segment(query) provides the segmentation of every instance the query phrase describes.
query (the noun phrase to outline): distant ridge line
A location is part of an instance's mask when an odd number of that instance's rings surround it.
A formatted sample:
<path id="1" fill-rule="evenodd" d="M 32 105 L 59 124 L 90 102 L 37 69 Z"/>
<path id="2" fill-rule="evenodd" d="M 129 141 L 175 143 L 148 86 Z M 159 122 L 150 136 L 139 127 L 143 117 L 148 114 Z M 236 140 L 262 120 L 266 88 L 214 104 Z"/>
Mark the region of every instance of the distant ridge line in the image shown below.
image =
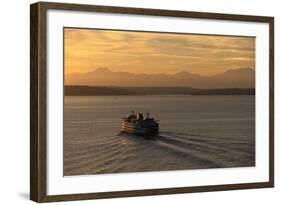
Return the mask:
<path id="1" fill-rule="evenodd" d="M 189 87 L 206 89 L 210 88 L 214 89 L 219 88 L 251 88 L 255 87 L 255 72 L 252 68 L 247 68 L 231 69 L 219 74 L 212 76 L 205 76 L 191 73 L 184 71 L 179 72 L 174 74 L 166 74 L 162 73 L 154 74 L 136 74 L 128 72 L 114 72 L 107 68 L 99 68 L 91 72 L 85 73 L 73 73 L 65 75 L 65 85 L 97 86 L 107 85 L 110 86 L 116 86 L 133 87 L 141 85 L 151 87 Z"/>

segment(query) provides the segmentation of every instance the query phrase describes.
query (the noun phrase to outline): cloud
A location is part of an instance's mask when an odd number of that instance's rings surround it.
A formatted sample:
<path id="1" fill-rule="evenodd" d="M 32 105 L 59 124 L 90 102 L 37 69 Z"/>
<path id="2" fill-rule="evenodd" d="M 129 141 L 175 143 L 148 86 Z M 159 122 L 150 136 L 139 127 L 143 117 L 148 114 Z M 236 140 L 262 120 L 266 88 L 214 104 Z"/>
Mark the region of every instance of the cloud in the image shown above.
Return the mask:
<path id="1" fill-rule="evenodd" d="M 243 67 L 250 67 L 255 69 L 255 38 L 251 37 L 218 36 L 206 35 L 180 34 L 155 33 L 149 32 L 133 32 L 89 29 L 65 29 L 65 58 L 66 72 L 88 72 L 96 68 L 101 65 L 109 67 L 112 71 L 128 71 L 138 73 L 175 73 L 183 70 L 190 71 L 201 74 L 213 74 L 229 68 L 233 69 Z"/>

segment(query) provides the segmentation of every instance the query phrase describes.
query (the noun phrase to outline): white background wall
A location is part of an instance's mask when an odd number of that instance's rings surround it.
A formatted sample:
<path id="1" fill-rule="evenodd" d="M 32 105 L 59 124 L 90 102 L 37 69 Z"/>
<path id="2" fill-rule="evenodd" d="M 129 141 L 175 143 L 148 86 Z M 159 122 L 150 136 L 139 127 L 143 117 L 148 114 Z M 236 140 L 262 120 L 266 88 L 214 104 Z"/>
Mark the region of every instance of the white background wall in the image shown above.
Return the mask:
<path id="1" fill-rule="evenodd" d="M 0 97 L 0 165 L 0 204 L 31 204 L 32 202 L 28 200 L 29 196 L 29 4 L 36 1 L 18 0 L 1 1 L 0 14 L 0 21 L 1 25 L 0 29 Z M 229 13 L 256 15 L 264 15 L 275 16 L 275 106 L 275 123 L 276 127 L 275 131 L 276 179 L 276 185 L 274 189 L 245 190 L 188 194 L 183 194 L 164 196 L 143 197 L 111 199 L 91 201 L 67 202 L 70 204 L 97 204 L 101 205 L 118 204 L 164 204 L 247 204 L 277 204 L 281 194 L 280 170 L 281 142 L 280 138 L 281 130 L 280 122 L 281 112 L 281 94 L 280 90 L 281 84 L 280 80 L 281 74 L 279 69 L 281 56 L 280 57 L 281 16 L 279 0 L 183 0 L 141 0 L 89 0 L 73 1 L 59 0 L 62 2 L 68 2 L 135 7 L 140 7 L 181 10 Z"/>

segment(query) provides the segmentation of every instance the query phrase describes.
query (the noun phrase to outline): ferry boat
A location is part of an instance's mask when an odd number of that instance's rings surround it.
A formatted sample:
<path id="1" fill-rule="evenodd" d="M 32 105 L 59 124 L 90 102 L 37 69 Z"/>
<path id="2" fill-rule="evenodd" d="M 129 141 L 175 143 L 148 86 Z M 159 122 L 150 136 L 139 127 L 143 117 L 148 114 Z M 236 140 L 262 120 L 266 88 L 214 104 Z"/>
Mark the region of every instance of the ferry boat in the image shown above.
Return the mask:
<path id="1" fill-rule="evenodd" d="M 142 113 L 138 113 L 136 116 L 134 113 L 134 111 L 132 111 L 132 113 L 127 116 L 128 117 L 122 118 L 122 127 L 121 132 L 137 135 L 149 137 L 157 136 L 159 133 L 159 124 L 154 118 L 150 117 L 148 111 L 145 118 Z"/>

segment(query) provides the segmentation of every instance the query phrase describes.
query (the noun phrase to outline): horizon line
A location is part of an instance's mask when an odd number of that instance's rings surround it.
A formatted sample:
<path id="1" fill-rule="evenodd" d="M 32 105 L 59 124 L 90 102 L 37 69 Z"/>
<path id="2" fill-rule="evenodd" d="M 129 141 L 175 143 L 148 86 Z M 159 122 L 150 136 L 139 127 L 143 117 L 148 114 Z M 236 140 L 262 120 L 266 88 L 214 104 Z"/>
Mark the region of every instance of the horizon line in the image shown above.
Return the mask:
<path id="1" fill-rule="evenodd" d="M 210 75 L 204 75 L 197 73 L 190 72 L 185 70 L 182 70 L 178 72 L 174 73 L 150 73 L 152 74 L 144 73 L 137 73 L 125 71 L 113 71 L 107 67 L 99 67 L 91 71 L 87 72 L 80 72 L 64 73 L 64 75 L 79 74 L 86 74 L 95 72 L 99 70 L 108 70 L 109 72 L 116 73 L 127 73 L 137 75 L 160 75 L 158 74 L 165 75 L 175 75 L 181 73 L 186 73 L 194 75 L 198 75 L 204 77 L 212 77 L 221 74 L 231 71 L 240 70 L 250 70 L 254 72 L 255 72 L 255 69 L 249 67 L 230 69 L 228 69 L 222 72 L 216 74 Z"/>

